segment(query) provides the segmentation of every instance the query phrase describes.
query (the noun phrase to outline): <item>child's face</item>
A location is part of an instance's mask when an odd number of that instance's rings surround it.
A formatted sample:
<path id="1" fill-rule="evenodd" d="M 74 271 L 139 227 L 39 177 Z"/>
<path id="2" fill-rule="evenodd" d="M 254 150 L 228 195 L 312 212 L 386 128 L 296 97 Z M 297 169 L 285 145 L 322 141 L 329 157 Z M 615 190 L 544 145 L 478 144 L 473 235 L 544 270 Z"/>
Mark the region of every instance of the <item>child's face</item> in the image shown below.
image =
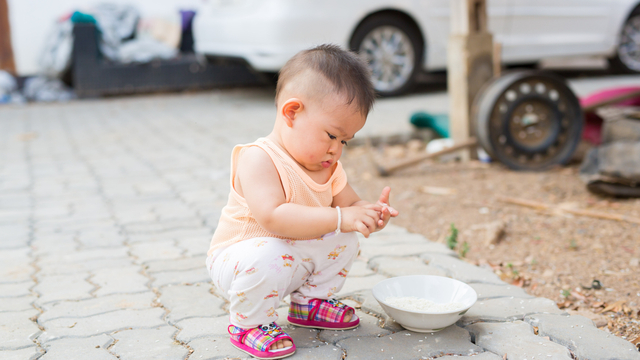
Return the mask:
<path id="1" fill-rule="evenodd" d="M 328 171 L 340 159 L 344 145 L 365 125 L 366 117 L 360 112 L 355 104 L 346 105 L 342 96 L 330 95 L 325 100 L 304 104 L 303 110 L 297 113 L 292 126 L 283 138 L 284 145 L 291 156 L 308 171 Z"/>

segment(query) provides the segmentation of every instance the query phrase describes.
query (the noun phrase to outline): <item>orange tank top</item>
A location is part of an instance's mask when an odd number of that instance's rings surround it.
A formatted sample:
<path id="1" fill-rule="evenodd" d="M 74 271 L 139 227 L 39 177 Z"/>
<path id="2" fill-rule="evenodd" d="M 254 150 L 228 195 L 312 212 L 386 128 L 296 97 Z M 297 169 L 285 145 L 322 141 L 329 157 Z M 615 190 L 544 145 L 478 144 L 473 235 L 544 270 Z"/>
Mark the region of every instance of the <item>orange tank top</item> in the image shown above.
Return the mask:
<path id="1" fill-rule="evenodd" d="M 235 191 L 234 184 L 238 160 L 246 148 L 253 146 L 260 147 L 269 155 L 277 170 L 285 193 L 286 202 L 307 206 L 320 207 L 326 207 L 331 206 L 333 199 L 347 184 L 347 177 L 341 163 L 338 161 L 335 169 L 329 180 L 323 184 L 319 184 L 309 177 L 291 157 L 270 140 L 266 138 L 260 138 L 253 143 L 242 145 L 238 145 L 232 150 L 231 165 L 231 188 L 227 205 L 223 208 L 219 222 L 212 238 L 208 255 L 216 249 L 247 239 L 259 237 L 271 237 L 288 239 L 271 233 L 261 227 L 253 216 L 244 198 Z M 296 238 L 291 240 L 308 240 L 309 238 Z"/>

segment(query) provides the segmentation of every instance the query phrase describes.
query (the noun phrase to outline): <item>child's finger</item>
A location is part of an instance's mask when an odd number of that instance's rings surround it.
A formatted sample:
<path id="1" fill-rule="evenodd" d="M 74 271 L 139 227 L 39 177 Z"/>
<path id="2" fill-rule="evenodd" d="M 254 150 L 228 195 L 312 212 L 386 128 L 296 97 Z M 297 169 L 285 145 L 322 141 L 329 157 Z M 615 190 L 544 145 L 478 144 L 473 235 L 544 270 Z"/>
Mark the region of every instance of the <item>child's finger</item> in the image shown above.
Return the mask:
<path id="1" fill-rule="evenodd" d="M 368 238 L 370 233 L 369 230 L 365 224 L 361 222 L 356 223 L 356 227 L 357 231 L 361 233 L 365 238 Z"/>
<path id="2" fill-rule="evenodd" d="M 385 213 L 388 213 L 389 210 L 385 207 L 383 207 L 379 214 L 379 218 L 382 219 L 384 219 Z"/>
<path id="3" fill-rule="evenodd" d="M 389 202 L 389 197 L 391 189 L 389 186 L 386 186 L 382 191 L 380 196 L 379 201 L 380 202 L 384 204 L 388 204 Z"/>
<path id="4" fill-rule="evenodd" d="M 393 217 L 397 216 L 400 213 L 397 210 L 390 206 L 388 206 L 386 207 L 389 212 L 390 216 Z"/>
<path id="5" fill-rule="evenodd" d="M 392 216 L 391 210 L 390 209 L 386 209 L 388 210 L 383 214 L 384 216 L 383 221 L 384 219 L 386 223 Z"/>
<path id="6" fill-rule="evenodd" d="M 366 210 L 365 214 L 370 217 L 374 219 L 378 218 L 380 216 L 381 212 L 372 210 Z"/>
<path id="7" fill-rule="evenodd" d="M 370 204 L 363 206 L 363 207 L 367 209 L 371 209 L 380 212 L 384 207 L 384 205 L 380 204 Z"/>

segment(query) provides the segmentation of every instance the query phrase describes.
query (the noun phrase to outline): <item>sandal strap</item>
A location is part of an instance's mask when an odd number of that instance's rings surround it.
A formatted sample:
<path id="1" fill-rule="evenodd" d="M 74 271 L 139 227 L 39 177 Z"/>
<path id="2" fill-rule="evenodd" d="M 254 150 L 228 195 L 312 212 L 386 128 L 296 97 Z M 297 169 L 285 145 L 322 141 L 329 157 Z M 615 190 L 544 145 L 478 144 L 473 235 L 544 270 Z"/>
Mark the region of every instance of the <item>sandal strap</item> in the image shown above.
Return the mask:
<path id="1" fill-rule="evenodd" d="M 335 299 L 324 300 L 315 298 L 310 300 L 309 303 L 313 306 L 309 312 L 308 320 L 315 320 L 316 316 L 320 317 L 319 321 L 336 322 L 343 322 L 344 318 L 350 309 L 354 315 L 356 311 L 351 307 Z"/>
<path id="2" fill-rule="evenodd" d="M 238 341 L 252 348 L 262 351 L 267 351 L 272 344 L 277 341 L 287 339 L 293 342 L 293 339 L 275 323 L 271 323 L 271 324 L 259 326 L 251 329 L 244 329 L 231 325 L 227 328 L 231 336 L 240 336 Z M 236 333 L 231 333 L 231 327 L 242 330 Z"/>

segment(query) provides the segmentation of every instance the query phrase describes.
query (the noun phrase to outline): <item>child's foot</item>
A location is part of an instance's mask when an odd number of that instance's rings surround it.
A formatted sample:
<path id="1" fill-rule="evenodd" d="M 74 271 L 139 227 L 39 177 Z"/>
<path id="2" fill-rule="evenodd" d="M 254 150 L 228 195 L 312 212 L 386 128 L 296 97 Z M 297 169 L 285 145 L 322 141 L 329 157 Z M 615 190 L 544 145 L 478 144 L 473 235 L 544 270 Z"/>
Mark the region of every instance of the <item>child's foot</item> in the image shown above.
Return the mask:
<path id="1" fill-rule="evenodd" d="M 233 346 L 259 359 L 280 359 L 291 355 L 295 352 L 296 348 L 292 341 L 291 337 L 287 334 L 276 324 L 272 324 L 260 326 L 252 329 L 245 329 L 231 325 L 229 326 L 228 331 L 231 336 L 230 340 Z"/>
<path id="2" fill-rule="evenodd" d="M 325 300 L 319 299 L 311 299 L 308 305 L 304 305 L 291 302 L 289 311 L 288 320 L 291 323 L 298 326 L 337 330 L 342 330 L 354 328 L 359 325 L 359 319 L 355 314 L 354 309 L 334 299 Z"/>
<path id="3" fill-rule="evenodd" d="M 289 340 L 279 340 L 268 348 L 270 349 L 268 350 L 275 350 L 282 349 L 287 347 L 291 347 L 293 344 L 293 342 Z"/>

